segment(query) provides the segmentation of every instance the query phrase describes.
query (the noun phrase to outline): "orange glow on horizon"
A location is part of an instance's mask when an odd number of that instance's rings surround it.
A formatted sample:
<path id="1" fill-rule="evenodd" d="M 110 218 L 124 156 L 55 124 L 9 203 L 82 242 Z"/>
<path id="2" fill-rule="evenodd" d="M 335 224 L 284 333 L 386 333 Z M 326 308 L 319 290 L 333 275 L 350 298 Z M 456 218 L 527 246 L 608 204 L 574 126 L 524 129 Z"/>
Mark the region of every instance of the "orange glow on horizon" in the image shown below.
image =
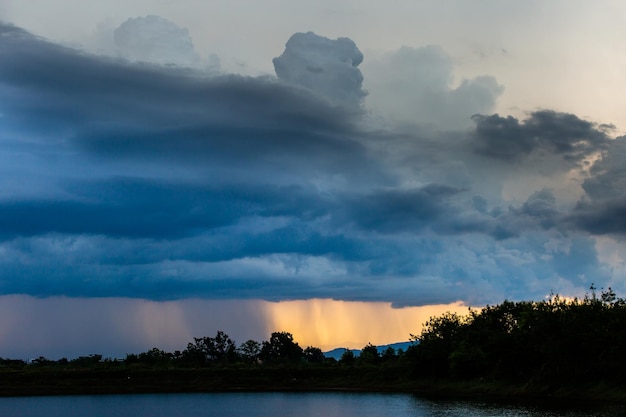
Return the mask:
<path id="1" fill-rule="evenodd" d="M 315 346 L 325 350 L 341 347 L 360 349 L 368 343 L 381 345 L 409 340 L 411 334 L 419 335 L 423 325 L 431 316 L 437 316 L 449 311 L 464 315 L 468 313 L 468 307 L 461 302 L 447 304 L 397 308 L 393 308 L 391 303 L 339 301 L 330 299 L 311 299 L 305 300 L 275 302 L 266 304 L 266 313 L 269 320 L 270 331 L 287 331 L 293 334 L 294 338 L 302 347 Z"/>
<path id="2" fill-rule="evenodd" d="M 0 296 L 0 357 L 28 359 L 42 355 L 50 359 L 71 358 L 97 353 L 107 357 L 124 358 L 126 354 L 143 352 L 154 347 L 170 352 L 183 349 L 195 337 L 214 336 L 218 330 L 225 331 L 238 345 L 250 339 L 260 342 L 268 340 L 271 332 L 284 331 L 291 332 L 301 347 L 316 346 L 325 351 L 340 347 L 361 348 L 368 343 L 379 345 L 409 340 L 410 334 L 419 334 L 423 324 L 432 316 L 440 315 L 448 311 L 466 315 L 467 307 L 460 302 L 444 305 L 398 308 L 393 308 L 390 303 L 337 301 L 329 299 L 313 299 L 294 301 L 271 302 L 262 300 L 218 300 L 190 299 L 170 301 L 158 301 L 122 298 L 76 298 L 60 297 L 38 298 L 22 295 Z"/>

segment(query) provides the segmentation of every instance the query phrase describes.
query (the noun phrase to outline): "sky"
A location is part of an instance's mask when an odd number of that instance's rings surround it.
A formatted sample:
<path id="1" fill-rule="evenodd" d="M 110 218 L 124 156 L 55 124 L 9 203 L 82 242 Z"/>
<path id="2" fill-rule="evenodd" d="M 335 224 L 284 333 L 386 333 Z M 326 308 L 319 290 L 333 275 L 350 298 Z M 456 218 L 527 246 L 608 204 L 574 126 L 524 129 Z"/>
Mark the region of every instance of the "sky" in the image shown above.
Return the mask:
<path id="1" fill-rule="evenodd" d="M 511 300 L 543 300 L 551 293 L 582 297 L 592 286 L 615 289 L 619 297 L 625 293 L 626 143 L 626 55 L 621 44 L 626 34 L 626 4 L 620 1 L 494 1 L 304 1 L 94 0 L 0 0 L 0 357 L 71 357 L 95 353 L 118 357 L 155 347 L 182 350 L 192 338 L 224 331 L 237 341 L 267 340 L 272 331 L 291 331 L 302 346 L 352 347 L 406 341 L 432 315 Z"/>

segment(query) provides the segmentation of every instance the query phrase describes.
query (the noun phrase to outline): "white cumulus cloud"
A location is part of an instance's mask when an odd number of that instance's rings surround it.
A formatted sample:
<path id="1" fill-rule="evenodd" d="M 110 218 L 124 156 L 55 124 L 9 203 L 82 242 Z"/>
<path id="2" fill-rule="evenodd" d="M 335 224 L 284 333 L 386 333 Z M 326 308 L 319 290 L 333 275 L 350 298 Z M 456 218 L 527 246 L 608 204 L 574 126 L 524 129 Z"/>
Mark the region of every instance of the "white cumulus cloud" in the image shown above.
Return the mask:
<path id="1" fill-rule="evenodd" d="M 120 25 L 114 32 L 114 40 L 119 52 L 123 57 L 135 61 L 147 62 L 165 65 L 175 65 L 189 67 L 197 67 L 200 63 L 200 58 L 194 48 L 193 42 L 187 29 L 180 27 L 171 21 L 158 16 L 150 15 L 144 17 L 130 18 Z"/>
<path id="2" fill-rule="evenodd" d="M 335 101 L 344 104 L 359 104 L 366 94 L 362 87 L 363 77 L 358 67 L 363 62 L 363 55 L 352 40 L 344 37 L 333 40 L 309 32 L 307 33 L 296 33 L 289 39 L 282 55 L 273 59 L 276 75 L 283 81 L 310 89 Z"/>
<path id="3" fill-rule="evenodd" d="M 373 109 L 390 119 L 398 122 L 422 124 L 450 130 L 471 126 L 471 116 L 477 113 L 487 113 L 493 109 L 497 99 L 505 89 L 499 85 L 494 77 L 484 76 L 462 80 L 458 86 L 454 86 L 453 64 L 451 58 L 438 46 L 427 46 L 419 48 L 403 47 L 388 55 L 365 66 L 366 86 L 368 93 L 367 101 Z"/>

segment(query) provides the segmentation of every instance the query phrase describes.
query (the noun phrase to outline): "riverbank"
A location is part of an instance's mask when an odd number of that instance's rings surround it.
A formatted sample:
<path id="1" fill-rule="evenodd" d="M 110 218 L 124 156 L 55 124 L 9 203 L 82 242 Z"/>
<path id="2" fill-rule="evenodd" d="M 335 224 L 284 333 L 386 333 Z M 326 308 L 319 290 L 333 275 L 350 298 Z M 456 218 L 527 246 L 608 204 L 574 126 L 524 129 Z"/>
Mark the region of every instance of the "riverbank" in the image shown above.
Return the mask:
<path id="1" fill-rule="evenodd" d="M 338 391 L 387 392 L 403 392 L 434 398 L 484 399 L 513 401 L 522 400 L 572 401 L 581 402 L 607 402 L 626 405 L 626 388 L 601 383 L 578 386 L 563 384 L 508 384 L 501 381 L 430 379 L 410 378 L 404 368 L 382 370 L 375 368 L 310 367 L 298 368 L 244 368 L 240 369 L 226 368 L 204 369 L 146 369 L 122 367 L 118 369 L 50 369 L 0 370 L 0 396 L 83 395 L 107 394 L 175 393 L 227 392 L 238 391 Z"/>

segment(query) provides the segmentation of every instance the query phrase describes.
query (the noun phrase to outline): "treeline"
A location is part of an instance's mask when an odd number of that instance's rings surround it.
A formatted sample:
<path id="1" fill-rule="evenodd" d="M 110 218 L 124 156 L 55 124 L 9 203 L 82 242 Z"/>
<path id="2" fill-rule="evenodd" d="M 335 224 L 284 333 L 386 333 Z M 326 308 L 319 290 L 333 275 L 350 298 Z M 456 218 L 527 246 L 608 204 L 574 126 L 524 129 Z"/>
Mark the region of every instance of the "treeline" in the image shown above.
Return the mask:
<path id="1" fill-rule="evenodd" d="M 450 313 L 430 318 L 405 352 L 391 348 L 381 353 L 376 346 L 368 343 L 357 357 L 348 349 L 339 360 L 325 357 L 321 349 L 311 346 L 302 349 L 289 332 L 274 332 L 268 340 L 261 342 L 249 340 L 239 345 L 221 330 L 213 337 L 196 337 L 182 351 L 168 352 L 155 348 L 139 354 L 127 354 L 124 359 L 105 359 L 98 355 L 52 361 L 42 357 L 29 362 L 0 358 L 0 369 L 53 370 L 56 379 L 56 369 L 76 370 L 103 370 L 170 372 L 163 380 L 193 381 L 208 390 L 234 386 L 244 386 L 279 387 L 296 384 L 303 388 L 336 386 L 384 389 L 434 389 L 449 390 L 449 383 L 460 383 L 460 391 L 466 386 L 486 386 L 485 391 L 504 386 L 518 388 L 537 395 L 551 395 L 560 387 L 572 387 L 576 392 L 605 390 L 609 387 L 626 387 L 626 300 L 617 297 L 610 288 L 597 294 L 593 285 L 590 293 L 581 299 L 565 299 L 555 295 L 544 301 L 504 302 L 498 305 L 468 311 L 467 316 Z M 182 372 L 177 380 L 172 376 L 178 369 Z M 195 374 L 204 376 L 200 379 L 193 379 Z"/>
<path id="2" fill-rule="evenodd" d="M 351 350 L 347 349 L 339 360 L 325 357 L 321 349 L 313 346 L 302 348 L 294 339 L 292 334 L 284 331 L 272 333 L 269 340 L 260 342 L 253 340 L 249 340 L 239 345 L 223 331 L 217 331 L 215 337 L 197 337 L 187 344 L 186 349 L 168 352 L 155 347 L 139 354 L 127 354 L 124 359 L 103 358 L 99 353 L 69 360 L 65 358 L 56 361 L 41 357 L 28 361 L 0 358 L 0 368 L 47 367 L 58 367 L 83 368 L 129 366 L 151 368 L 216 368 L 236 365 L 240 367 L 276 365 L 291 366 L 302 364 L 327 366 L 338 365 L 375 365 L 395 362 L 404 355 L 401 349 L 396 350 L 390 347 L 380 354 L 378 348 L 370 343 L 363 347 L 359 356 L 355 356 Z"/>
<path id="3" fill-rule="evenodd" d="M 455 379 L 492 380 L 519 384 L 540 384 L 556 386 L 606 383 L 624 385 L 626 381 L 626 301 L 617 297 L 611 288 L 598 294 L 592 284 L 590 293 L 582 299 L 566 300 L 555 294 L 545 301 L 506 302 L 478 310 L 471 310 L 466 317 L 451 313 L 429 319 L 420 336 L 412 336 L 417 343 L 408 348 L 407 355 L 412 363 L 414 376 Z"/>

